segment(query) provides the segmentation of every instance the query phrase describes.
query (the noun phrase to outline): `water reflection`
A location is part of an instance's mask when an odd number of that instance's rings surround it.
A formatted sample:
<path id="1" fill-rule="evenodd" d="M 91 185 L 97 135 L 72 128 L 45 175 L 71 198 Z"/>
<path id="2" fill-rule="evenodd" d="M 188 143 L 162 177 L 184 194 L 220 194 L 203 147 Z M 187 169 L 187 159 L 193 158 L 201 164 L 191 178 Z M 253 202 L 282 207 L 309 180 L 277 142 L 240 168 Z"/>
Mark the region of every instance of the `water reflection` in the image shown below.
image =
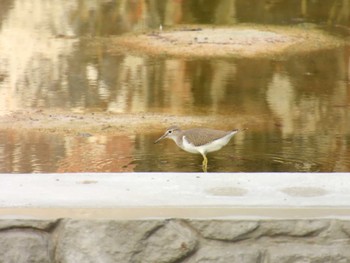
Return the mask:
<path id="1" fill-rule="evenodd" d="M 0 82 L 0 111 L 5 114 L 7 110 L 16 110 L 26 107 L 42 107 L 47 103 L 42 101 L 41 94 L 45 94 L 45 98 L 55 96 L 56 90 L 67 91 L 66 87 L 68 71 L 67 64 L 65 59 L 72 51 L 75 40 L 62 39 L 54 38 L 55 34 L 70 35 L 74 34 L 72 26 L 65 18 L 66 14 L 71 12 L 75 5 L 73 4 L 65 4 L 60 1 L 50 1 L 50 4 L 45 1 L 37 1 L 29 3 L 28 1 L 16 0 L 3 18 L 1 23 L 0 38 L 0 75 L 4 76 Z M 55 13 L 50 11 L 55 9 Z"/>
<path id="2" fill-rule="evenodd" d="M 30 108 L 80 112 L 97 111 L 116 113 L 160 112 L 179 115 L 213 115 L 219 119 L 223 116 L 242 116 L 243 123 L 249 126 L 249 132 L 221 151 L 210 156 L 210 171 L 349 171 L 350 141 L 350 47 L 344 47 L 291 57 L 281 60 L 273 58 L 255 59 L 181 59 L 165 57 L 154 57 L 131 54 L 109 54 L 107 42 L 93 37 L 107 36 L 171 26 L 180 24 L 195 23 L 228 25 L 244 22 L 254 23 L 297 24 L 306 28 L 311 24 L 334 33 L 338 28 L 344 36 L 349 36 L 350 20 L 349 1 L 319 1 L 297 0 L 260 1 L 232 0 L 214 1 L 208 0 L 178 1 L 174 0 L 100 1 L 61 0 L 47 1 L 6 0 L 0 2 L 0 116 L 12 111 Z M 90 137 L 79 136 L 71 137 L 33 132 L 25 133 L 3 130 L 0 134 L 0 172 L 157 171 L 200 171 L 201 157 L 182 152 L 173 145 L 164 142 L 164 147 L 154 147 L 152 135 L 138 135 L 119 137 L 94 135 Z M 255 123 L 245 123 L 244 118 L 256 117 L 261 121 Z"/>
<path id="3" fill-rule="evenodd" d="M 131 154 L 133 150 L 134 144 L 133 138 L 126 136 L 115 136 L 93 135 L 81 133 L 73 137 L 65 138 L 64 144 L 65 148 L 64 155 L 57 163 L 57 168 L 56 172 L 127 172 L 133 171 L 135 165 L 131 164 L 132 158 Z"/>
<path id="4" fill-rule="evenodd" d="M 26 132 L 20 132 L 13 130 L 8 130 L 4 131 L 0 131 L 0 173 L 15 173 L 68 172 L 125 172 L 134 170 L 135 165 L 130 163 L 133 161 L 132 154 L 134 146 L 134 138 L 126 136 L 112 136 L 94 135 L 87 133 L 78 133 L 73 136 L 66 136 L 63 134 L 51 134 L 32 131 Z"/>
<path id="5" fill-rule="evenodd" d="M 80 133 L 73 136 L 67 136 L 55 134 L 45 134 L 38 132 L 29 132 L 23 133 L 12 131 L 0 132 L 0 173 L 78 172 L 123 172 L 132 171 L 143 172 L 147 171 L 156 172 L 201 172 L 202 156 L 181 151 L 171 140 L 164 141 L 159 146 L 152 143 L 160 134 L 140 134 L 135 137 L 106 135 L 99 135 Z M 325 132 L 318 134 L 299 134 L 289 135 L 285 139 L 277 127 L 270 129 L 269 133 L 262 133 L 258 130 L 250 130 L 236 136 L 231 143 L 219 151 L 208 155 L 209 161 L 208 172 L 326 172 L 346 172 L 350 170 L 350 137 L 334 136 Z"/>
<path id="6" fill-rule="evenodd" d="M 281 76 L 276 76 L 279 67 L 295 67 L 284 75 L 288 83 L 302 80 L 299 73 L 312 82 L 316 78 L 336 72 L 349 75 L 349 58 L 348 51 L 337 51 L 334 59 L 330 53 L 327 63 L 315 54 L 309 58 L 311 63 L 304 64 L 304 59 L 296 58 L 276 66 L 270 61 L 243 60 L 239 61 L 198 60 L 186 61 L 186 60 L 128 55 L 111 56 L 103 46 L 90 44 L 95 40 L 81 36 L 96 36 L 118 34 L 143 28 L 148 29 L 161 24 L 197 23 L 230 24 L 234 22 L 277 23 L 290 23 L 293 17 L 303 16 L 311 21 L 334 22 L 344 27 L 349 26 L 350 11 L 346 6 L 347 1 L 303 1 L 240 1 L 236 0 L 216 1 L 105 1 L 52 1 L 48 4 L 44 0 L 31 3 L 22 0 L 0 2 L 2 13 L 0 36 L 0 112 L 4 114 L 10 110 L 16 110 L 26 108 L 56 108 L 66 110 L 98 110 L 116 112 L 161 111 L 179 113 L 185 108 L 192 112 L 196 108 L 201 111 L 205 108 L 215 112 L 221 108 L 223 100 L 243 102 L 239 95 L 247 92 L 242 88 L 250 82 L 258 88 L 269 84 L 269 104 L 273 96 L 273 85 L 265 74 L 269 74 L 276 82 Z M 330 77 L 328 81 L 334 81 L 337 77 Z M 304 85 L 293 87 L 304 89 Z"/>
<path id="7" fill-rule="evenodd" d="M 10 130 L 6 130 L 4 131 L 0 131 L 0 172 L 11 172 L 18 173 L 22 172 L 33 173 L 45 171 L 48 172 L 54 172 L 57 168 L 57 161 L 61 158 L 64 151 L 64 146 L 62 142 L 63 138 L 58 136 L 31 132 L 18 133 Z"/>

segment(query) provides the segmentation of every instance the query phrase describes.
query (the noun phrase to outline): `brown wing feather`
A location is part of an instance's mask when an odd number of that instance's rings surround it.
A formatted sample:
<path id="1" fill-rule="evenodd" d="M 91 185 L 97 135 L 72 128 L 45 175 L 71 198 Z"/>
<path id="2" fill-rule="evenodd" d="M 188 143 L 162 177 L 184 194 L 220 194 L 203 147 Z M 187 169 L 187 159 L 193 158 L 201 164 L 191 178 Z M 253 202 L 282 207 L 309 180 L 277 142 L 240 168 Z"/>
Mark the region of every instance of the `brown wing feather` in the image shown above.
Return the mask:
<path id="1" fill-rule="evenodd" d="M 184 134 L 188 141 L 194 145 L 197 146 L 203 145 L 223 137 L 231 132 L 232 131 L 225 131 L 209 129 L 201 128 L 193 128 L 195 129 L 185 130 Z"/>

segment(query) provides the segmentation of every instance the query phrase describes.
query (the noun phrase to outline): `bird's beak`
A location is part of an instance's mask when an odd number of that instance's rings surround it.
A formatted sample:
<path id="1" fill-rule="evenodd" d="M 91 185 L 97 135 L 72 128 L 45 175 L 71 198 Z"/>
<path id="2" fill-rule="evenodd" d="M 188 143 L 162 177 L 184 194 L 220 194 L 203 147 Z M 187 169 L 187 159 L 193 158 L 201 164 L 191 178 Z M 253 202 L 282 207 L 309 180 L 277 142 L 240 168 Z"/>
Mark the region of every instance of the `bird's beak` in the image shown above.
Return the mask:
<path id="1" fill-rule="evenodd" d="M 157 143 L 166 137 L 167 135 L 167 133 L 164 134 L 153 143 L 155 144 Z"/>

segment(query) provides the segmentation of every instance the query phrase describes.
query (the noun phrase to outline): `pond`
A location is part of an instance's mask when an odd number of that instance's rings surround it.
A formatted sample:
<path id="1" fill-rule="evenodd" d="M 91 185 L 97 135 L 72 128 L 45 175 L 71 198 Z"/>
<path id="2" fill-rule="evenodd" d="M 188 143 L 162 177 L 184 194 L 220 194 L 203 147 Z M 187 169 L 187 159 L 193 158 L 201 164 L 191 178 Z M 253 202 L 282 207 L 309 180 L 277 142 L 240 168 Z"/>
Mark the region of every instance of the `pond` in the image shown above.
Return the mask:
<path id="1" fill-rule="evenodd" d="M 280 0 L 276 1 L 230 0 L 215 1 L 193 0 L 189 1 L 167 0 L 150 1 L 94 0 L 87 1 L 69 0 L 45 1 L 8 0 L 0 2 L 0 118 L 9 114 L 36 111 L 88 114 L 96 112 L 115 115 L 152 113 L 179 116 L 211 117 L 217 121 L 205 123 L 206 127 L 220 129 L 249 128 L 235 136 L 229 144 L 220 151 L 209 154 L 208 172 L 350 172 L 350 45 L 279 58 L 272 57 L 256 58 L 181 58 L 130 53 L 111 53 L 107 38 L 133 32 L 159 30 L 160 24 L 164 29 L 184 24 L 222 25 L 227 26 L 245 23 L 287 25 L 305 28 L 317 28 L 344 39 L 350 39 L 350 9 L 348 1 Z M 164 133 L 164 124 L 160 122 L 159 127 L 122 133 L 84 133 L 84 127 L 77 133 L 44 132 L 37 129 L 19 129 L 14 121 L 12 127 L 0 127 L 0 173 L 82 172 L 200 172 L 202 157 L 182 151 L 170 140 L 154 145 L 153 141 Z M 231 117 L 236 126 L 226 120 Z M 192 127 L 190 122 L 185 127 Z"/>

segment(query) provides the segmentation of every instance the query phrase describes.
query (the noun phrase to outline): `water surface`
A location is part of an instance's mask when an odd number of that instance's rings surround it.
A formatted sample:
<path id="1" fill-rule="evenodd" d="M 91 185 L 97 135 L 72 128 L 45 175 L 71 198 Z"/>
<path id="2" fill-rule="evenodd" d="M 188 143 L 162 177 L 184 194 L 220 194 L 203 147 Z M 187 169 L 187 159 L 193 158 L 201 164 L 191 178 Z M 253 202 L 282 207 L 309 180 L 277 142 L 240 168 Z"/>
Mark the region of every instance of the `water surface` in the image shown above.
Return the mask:
<path id="1" fill-rule="evenodd" d="M 350 10 L 347 1 L 249 1 L 237 0 L 215 1 L 96 1 L 44 1 L 8 0 L 0 2 L 0 116 L 14 111 L 29 110 L 55 110 L 65 112 L 143 113 L 148 112 L 184 115 L 213 116 L 218 119 L 224 116 L 242 116 L 242 122 L 238 126 L 248 126 L 249 130 L 236 136 L 229 145 L 221 151 L 209 155 L 209 171 L 232 172 L 261 172 L 265 171 L 280 172 L 332 171 L 349 172 L 350 163 L 350 47 L 346 46 L 278 59 L 272 58 L 246 59 L 198 59 L 182 59 L 130 54 L 111 54 L 108 50 L 108 45 L 95 45 L 95 38 L 119 35 L 129 32 L 141 32 L 181 24 L 194 24 L 232 25 L 240 23 L 251 23 L 285 25 L 296 25 L 306 29 L 316 27 L 346 39 L 350 36 Z M 146 134 L 130 134 L 123 136 L 93 134 L 87 137 L 83 134 L 69 135 L 18 131 L 14 130 L 0 130 L 0 172 L 106 172 L 139 171 L 201 171 L 201 157 L 181 151 L 170 140 L 154 146 L 153 141 L 162 134 L 162 129 L 150 131 Z M 249 122 L 250 117 L 260 119 L 259 124 Z M 223 124 L 221 128 L 230 129 L 234 128 Z"/>

